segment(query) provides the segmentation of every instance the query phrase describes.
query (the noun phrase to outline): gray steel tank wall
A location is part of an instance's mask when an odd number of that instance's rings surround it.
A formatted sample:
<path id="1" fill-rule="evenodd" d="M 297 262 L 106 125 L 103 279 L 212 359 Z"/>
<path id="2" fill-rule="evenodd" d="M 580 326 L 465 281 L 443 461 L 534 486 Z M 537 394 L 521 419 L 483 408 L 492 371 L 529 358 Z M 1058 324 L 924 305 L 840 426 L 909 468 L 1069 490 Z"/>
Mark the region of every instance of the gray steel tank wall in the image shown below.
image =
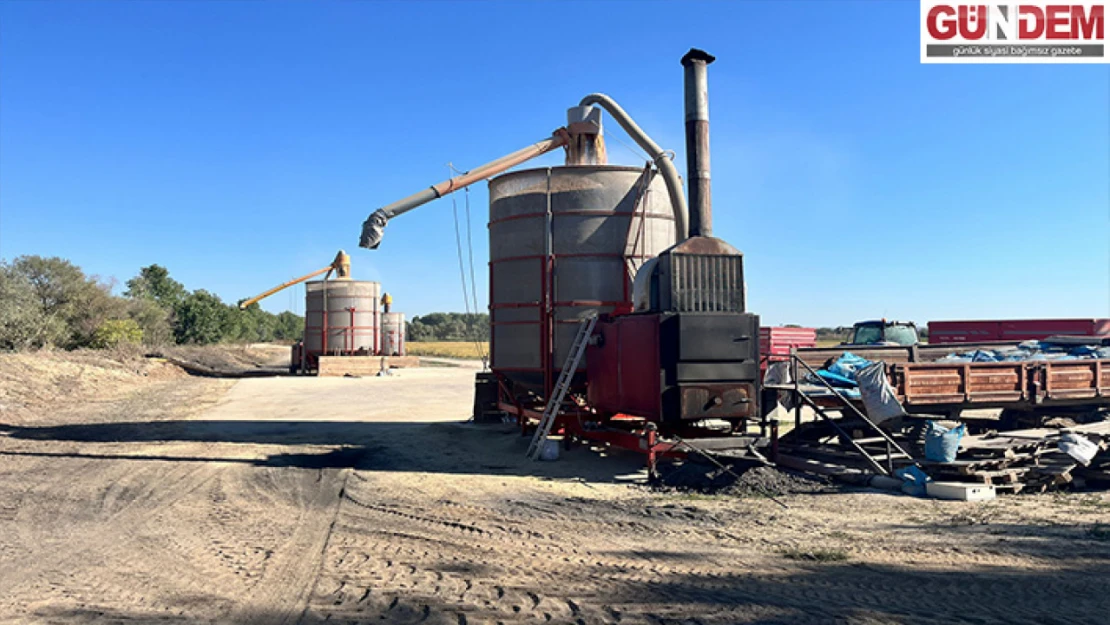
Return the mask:
<path id="1" fill-rule="evenodd" d="M 324 322 L 325 292 L 326 287 L 327 324 L 327 346 L 326 353 L 331 354 L 346 350 L 374 354 L 380 344 L 380 324 L 379 312 L 380 284 L 376 282 L 345 280 L 323 280 L 306 282 L 306 305 L 304 345 L 309 353 L 320 353 L 324 351 L 322 330 Z M 346 330 L 353 323 L 350 308 L 354 308 L 353 333 Z"/>
<path id="2" fill-rule="evenodd" d="M 610 166 L 577 166 L 524 170 L 503 175 L 490 180 L 490 270 L 493 367 L 524 386 L 542 385 L 541 306 L 546 292 L 554 318 L 554 370 L 561 368 L 578 327 L 574 321 L 591 311 L 612 312 L 617 305 L 631 301 L 632 291 L 628 270 L 630 260 L 635 267 L 675 243 L 674 217 L 663 180 L 657 176 L 647 185 L 643 168 Z M 542 268 L 547 254 L 555 256 L 552 283 L 546 287 Z"/>
<path id="3" fill-rule="evenodd" d="M 404 313 L 391 312 L 382 314 L 381 336 L 380 351 L 382 355 L 389 356 L 405 356 L 405 320 Z"/>

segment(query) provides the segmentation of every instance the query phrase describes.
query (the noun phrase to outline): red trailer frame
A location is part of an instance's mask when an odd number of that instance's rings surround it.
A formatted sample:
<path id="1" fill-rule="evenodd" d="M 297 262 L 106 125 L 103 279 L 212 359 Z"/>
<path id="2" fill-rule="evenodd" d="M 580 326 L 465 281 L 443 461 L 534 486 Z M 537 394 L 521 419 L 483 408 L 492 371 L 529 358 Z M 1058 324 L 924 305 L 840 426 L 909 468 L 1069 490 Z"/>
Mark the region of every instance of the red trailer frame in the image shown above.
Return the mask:
<path id="1" fill-rule="evenodd" d="M 736 432 L 702 427 L 691 424 L 658 424 L 643 417 L 626 414 L 603 414 L 571 398 L 571 405 L 558 412 L 551 434 L 565 436 L 564 443 L 568 448 L 573 439 L 588 441 L 644 454 L 649 478 L 655 480 L 657 463 L 660 458 L 685 458 L 693 449 L 684 439 L 728 438 Z M 521 402 L 511 390 L 513 382 L 494 371 L 498 384 L 498 409 L 516 418 L 522 436 L 528 435 L 539 423 L 542 418 L 545 406 L 537 402 L 528 404 Z M 772 462 L 778 439 L 778 423 L 760 416 L 760 437 L 766 437 L 770 433 L 770 446 L 772 450 Z M 669 436 L 677 437 L 678 440 L 664 440 Z"/>

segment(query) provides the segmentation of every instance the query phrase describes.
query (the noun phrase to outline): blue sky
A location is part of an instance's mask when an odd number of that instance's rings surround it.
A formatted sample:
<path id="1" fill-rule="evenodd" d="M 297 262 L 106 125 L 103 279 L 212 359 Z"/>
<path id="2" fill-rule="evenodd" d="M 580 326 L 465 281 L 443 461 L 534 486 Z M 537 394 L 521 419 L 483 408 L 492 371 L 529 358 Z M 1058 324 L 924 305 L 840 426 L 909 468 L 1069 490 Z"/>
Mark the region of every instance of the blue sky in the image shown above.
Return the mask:
<path id="1" fill-rule="evenodd" d="M 614 96 L 661 145 L 679 151 L 679 170 L 684 173 L 681 54 L 694 45 L 719 57 L 709 70 L 715 233 L 745 252 L 750 306 L 766 323 L 841 324 L 878 316 L 915 319 L 1110 315 L 1110 68 L 1103 66 L 920 65 L 917 1 L 669 3 L 253 2 L 169 0 L 157 2 L 0 2 L 0 257 L 55 254 L 122 283 L 144 265 L 159 262 L 190 289 L 205 288 L 232 302 L 328 263 L 339 247 L 352 254 L 355 278 L 381 280 L 401 311 L 463 310 L 449 197 L 393 221 L 378 252 L 356 249 L 360 225 L 369 211 L 446 178 L 448 161 L 465 170 L 547 136 L 584 94 L 600 90 Z M 486 306 L 486 184 L 471 189 L 480 306 Z M 609 123 L 609 153 L 616 164 L 643 164 L 618 129 Z M 263 302 L 270 311 L 304 310 L 299 289 Z M 551 154 L 536 164 L 560 164 Z"/>

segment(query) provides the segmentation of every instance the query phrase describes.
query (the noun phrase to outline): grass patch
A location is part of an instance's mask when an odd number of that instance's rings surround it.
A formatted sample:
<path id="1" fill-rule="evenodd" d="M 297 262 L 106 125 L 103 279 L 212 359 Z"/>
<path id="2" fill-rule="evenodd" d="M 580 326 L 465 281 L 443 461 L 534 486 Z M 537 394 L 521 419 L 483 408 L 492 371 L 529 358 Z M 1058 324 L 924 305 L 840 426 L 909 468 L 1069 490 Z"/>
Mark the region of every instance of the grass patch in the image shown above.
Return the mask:
<path id="1" fill-rule="evenodd" d="M 485 342 L 443 341 L 439 342 L 408 342 L 405 346 L 407 355 L 435 357 L 440 357 L 477 360 L 481 358 L 481 354 L 489 354 L 489 345 Z"/>
<path id="2" fill-rule="evenodd" d="M 813 549 L 805 549 L 791 548 L 780 552 L 783 557 L 792 560 L 810 562 L 826 563 L 847 561 L 850 557 L 845 551 L 837 549 L 827 549 L 823 548 Z"/>

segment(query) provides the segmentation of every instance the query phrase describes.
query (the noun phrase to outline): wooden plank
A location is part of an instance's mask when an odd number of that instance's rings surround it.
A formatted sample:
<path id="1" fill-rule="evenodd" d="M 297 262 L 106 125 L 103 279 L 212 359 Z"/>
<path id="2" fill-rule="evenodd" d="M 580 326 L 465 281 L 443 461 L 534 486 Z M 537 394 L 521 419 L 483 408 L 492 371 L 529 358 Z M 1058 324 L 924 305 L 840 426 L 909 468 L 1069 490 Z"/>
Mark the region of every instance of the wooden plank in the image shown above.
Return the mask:
<path id="1" fill-rule="evenodd" d="M 776 464 L 786 467 L 802 471 L 837 477 L 854 476 L 862 476 L 871 473 L 860 469 L 818 461 L 813 459 L 791 456 L 780 453 L 776 459 Z"/>

